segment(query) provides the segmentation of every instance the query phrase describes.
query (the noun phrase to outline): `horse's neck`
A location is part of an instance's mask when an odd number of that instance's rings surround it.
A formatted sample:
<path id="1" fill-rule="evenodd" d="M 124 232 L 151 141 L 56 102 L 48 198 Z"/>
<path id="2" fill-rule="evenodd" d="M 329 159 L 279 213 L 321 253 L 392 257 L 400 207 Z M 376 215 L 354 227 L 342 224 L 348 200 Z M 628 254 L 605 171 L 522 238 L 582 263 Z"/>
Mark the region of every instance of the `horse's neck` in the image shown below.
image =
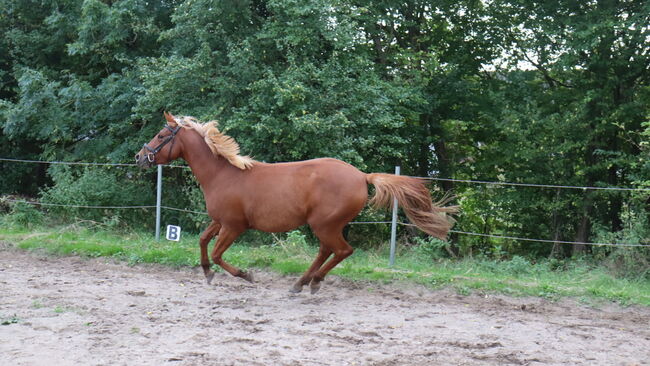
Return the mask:
<path id="1" fill-rule="evenodd" d="M 186 149 L 183 153 L 183 159 L 187 162 L 196 178 L 204 191 L 220 181 L 219 177 L 231 173 L 235 168 L 224 158 L 215 156 L 206 144 L 202 140 L 197 142 L 193 141 L 186 145 Z"/>

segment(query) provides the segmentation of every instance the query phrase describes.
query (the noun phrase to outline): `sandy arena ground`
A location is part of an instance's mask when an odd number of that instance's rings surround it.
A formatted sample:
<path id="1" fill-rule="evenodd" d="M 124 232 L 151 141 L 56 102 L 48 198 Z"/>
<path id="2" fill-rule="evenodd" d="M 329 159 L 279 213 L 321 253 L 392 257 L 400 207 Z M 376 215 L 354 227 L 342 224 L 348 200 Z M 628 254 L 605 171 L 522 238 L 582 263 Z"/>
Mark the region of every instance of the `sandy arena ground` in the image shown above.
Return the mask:
<path id="1" fill-rule="evenodd" d="M 308 290 L 295 296 L 287 291 L 296 278 L 257 272 L 255 285 L 221 274 L 216 276 L 212 286 L 206 284 L 199 270 L 175 270 L 160 266 L 129 266 L 104 259 L 90 260 L 73 257 L 55 258 L 15 250 L 0 244 L 0 322 L 0 365 L 292 365 L 650 365 L 650 308 L 603 305 L 596 309 L 570 301 L 553 302 L 535 298 L 512 298 L 496 295 L 459 296 L 452 290 L 434 291 L 415 286 L 360 284 L 329 277 L 317 295 L 311 295 Z"/>

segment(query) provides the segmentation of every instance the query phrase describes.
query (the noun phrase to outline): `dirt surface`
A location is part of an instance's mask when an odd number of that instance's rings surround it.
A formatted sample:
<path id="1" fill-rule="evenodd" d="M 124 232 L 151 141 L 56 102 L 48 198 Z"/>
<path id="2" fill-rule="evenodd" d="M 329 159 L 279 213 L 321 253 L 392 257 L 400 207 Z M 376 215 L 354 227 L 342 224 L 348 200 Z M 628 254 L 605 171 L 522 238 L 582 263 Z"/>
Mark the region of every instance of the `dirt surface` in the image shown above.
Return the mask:
<path id="1" fill-rule="evenodd" d="M 493 295 L 460 296 L 451 290 L 434 291 L 414 286 L 361 284 L 330 277 L 316 296 L 306 292 L 294 296 L 287 291 L 296 278 L 256 272 L 256 283 L 252 284 L 219 273 L 210 287 L 197 270 L 175 270 L 160 266 L 129 266 L 104 259 L 51 258 L 4 247 L 0 254 L 0 365 L 393 365 L 650 365 L 650 309 L 645 307 L 623 307 L 603 305 L 596 309 L 568 301 L 555 302 L 534 298 L 511 298 Z"/>

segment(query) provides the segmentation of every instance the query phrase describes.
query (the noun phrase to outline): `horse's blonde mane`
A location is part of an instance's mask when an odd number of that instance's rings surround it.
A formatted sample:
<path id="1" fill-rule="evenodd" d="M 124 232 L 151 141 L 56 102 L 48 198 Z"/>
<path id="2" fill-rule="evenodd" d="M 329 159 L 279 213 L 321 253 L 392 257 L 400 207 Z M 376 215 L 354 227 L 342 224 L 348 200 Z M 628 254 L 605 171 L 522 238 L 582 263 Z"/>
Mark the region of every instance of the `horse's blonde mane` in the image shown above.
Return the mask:
<path id="1" fill-rule="evenodd" d="M 238 143 L 231 137 L 220 132 L 217 127 L 218 123 L 215 121 L 210 121 L 206 123 L 201 123 L 193 117 L 186 116 L 184 117 L 175 117 L 176 121 L 184 128 L 192 129 L 199 133 L 204 139 L 206 143 L 214 155 L 223 157 L 236 167 L 243 170 L 249 169 L 253 166 L 254 160 L 248 156 L 239 156 L 240 150 Z"/>

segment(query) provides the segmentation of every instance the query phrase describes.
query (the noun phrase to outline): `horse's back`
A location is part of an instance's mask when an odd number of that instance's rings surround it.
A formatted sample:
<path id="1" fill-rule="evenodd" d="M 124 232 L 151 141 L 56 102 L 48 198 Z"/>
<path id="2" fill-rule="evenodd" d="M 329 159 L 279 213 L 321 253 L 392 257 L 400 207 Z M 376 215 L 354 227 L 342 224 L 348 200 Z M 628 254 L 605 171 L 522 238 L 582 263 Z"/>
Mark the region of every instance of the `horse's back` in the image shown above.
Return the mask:
<path id="1" fill-rule="evenodd" d="M 342 198 L 353 194 L 355 189 L 365 188 L 366 192 L 363 196 L 367 196 L 367 191 L 366 174 L 362 172 L 352 165 L 337 159 L 331 158 L 321 158 L 309 160 L 289 163 L 281 163 L 277 164 L 278 174 L 286 174 L 291 181 L 290 185 L 295 187 L 300 190 L 305 190 L 309 192 L 333 193 Z"/>
<path id="2" fill-rule="evenodd" d="M 336 180 L 353 181 L 357 183 L 364 182 L 366 174 L 362 172 L 350 164 L 340 160 L 332 158 L 320 158 L 315 159 L 293 162 L 271 163 L 256 163 L 250 173 L 258 179 L 283 179 L 281 177 L 297 180 L 307 183 L 312 179 L 317 178 L 320 180 L 325 180 L 332 179 Z"/>
<path id="3" fill-rule="evenodd" d="M 297 226 L 307 223 L 352 220 L 364 206 L 368 195 L 367 191 L 366 174 L 349 164 L 333 158 L 322 158 L 297 162 L 269 164 L 258 163 L 251 169 L 248 183 L 250 187 L 251 199 L 248 205 L 249 216 L 252 226 L 265 231 L 281 231 L 290 230 L 289 226 Z M 289 225 L 279 225 L 280 221 Z"/>

